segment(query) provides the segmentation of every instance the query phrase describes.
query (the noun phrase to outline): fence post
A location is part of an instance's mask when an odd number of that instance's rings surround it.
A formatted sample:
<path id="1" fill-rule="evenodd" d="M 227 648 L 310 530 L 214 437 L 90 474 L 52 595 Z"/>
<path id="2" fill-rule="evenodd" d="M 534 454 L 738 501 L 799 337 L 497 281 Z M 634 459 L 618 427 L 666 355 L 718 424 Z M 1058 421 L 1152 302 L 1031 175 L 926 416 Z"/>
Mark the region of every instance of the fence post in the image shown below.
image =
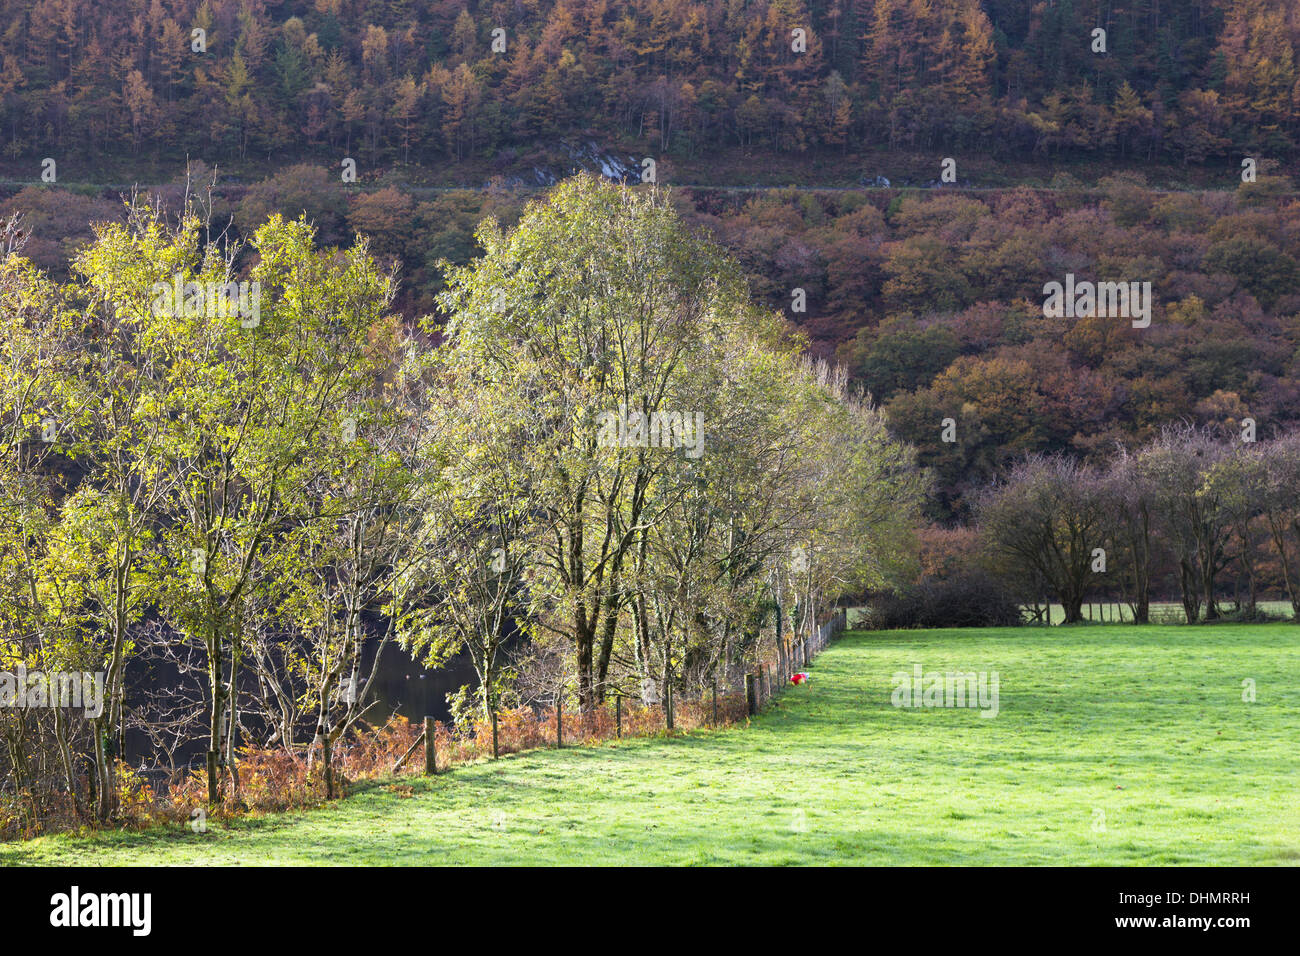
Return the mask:
<path id="1" fill-rule="evenodd" d="M 436 745 L 435 722 L 433 717 L 425 716 L 424 721 L 425 745 L 425 775 L 433 775 L 437 773 L 436 758 Z"/>
<path id="2" fill-rule="evenodd" d="M 621 739 L 622 705 L 622 697 L 620 695 L 615 698 L 615 710 L 616 732 L 616 737 Z"/>
<path id="3" fill-rule="evenodd" d="M 666 682 L 665 695 L 666 702 L 665 713 L 665 725 L 667 730 L 674 730 L 674 721 L 673 700 L 672 685 L 671 679 Z"/>
<path id="4" fill-rule="evenodd" d="M 497 714 L 494 709 L 491 713 L 492 736 L 493 754 L 494 759 L 498 758 L 499 754 L 498 731 L 498 725 Z"/>
<path id="5" fill-rule="evenodd" d="M 745 692 L 747 713 L 752 717 L 757 711 L 756 702 L 755 675 L 748 672 L 745 676 Z"/>
<path id="6" fill-rule="evenodd" d="M 717 683 L 715 678 L 712 683 L 712 723 L 716 726 L 718 722 L 717 707 Z"/>
<path id="7" fill-rule="evenodd" d="M 557 749 L 562 748 L 562 703 L 560 695 L 557 692 L 555 703 L 555 712 Z"/>

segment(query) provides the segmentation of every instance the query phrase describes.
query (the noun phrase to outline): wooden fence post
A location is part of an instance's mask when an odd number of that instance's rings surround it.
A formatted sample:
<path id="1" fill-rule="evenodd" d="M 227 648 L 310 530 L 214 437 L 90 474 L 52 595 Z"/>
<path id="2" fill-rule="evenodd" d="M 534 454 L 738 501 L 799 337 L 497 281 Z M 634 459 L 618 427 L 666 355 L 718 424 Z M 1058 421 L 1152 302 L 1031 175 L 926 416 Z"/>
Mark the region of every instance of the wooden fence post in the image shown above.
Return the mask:
<path id="1" fill-rule="evenodd" d="M 615 711 L 616 733 L 616 737 L 621 738 L 622 708 L 622 697 L 620 695 L 615 698 Z"/>
<path id="2" fill-rule="evenodd" d="M 671 680 L 666 682 L 666 692 L 665 697 L 666 701 L 665 716 L 665 723 L 666 729 L 670 730 L 674 729 L 673 693 Z"/>
<path id="3" fill-rule="evenodd" d="M 557 749 L 562 748 L 562 703 L 560 695 L 556 694 L 555 711 Z"/>
<path id="4" fill-rule="evenodd" d="M 717 705 L 717 684 L 716 679 L 712 682 L 712 723 L 716 726 L 718 722 Z"/>
<path id="5" fill-rule="evenodd" d="M 748 673 L 745 676 L 745 692 L 747 713 L 752 716 L 757 712 L 756 699 L 755 678 L 754 674 Z"/>
<path id="6" fill-rule="evenodd" d="M 499 758 L 498 727 L 498 723 L 497 714 L 494 709 L 491 713 L 492 737 L 493 755 L 494 759 Z"/>
<path id="7" fill-rule="evenodd" d="M 436 745 L 435 722 L 433 717 L 426 716 L 424 720 L 425 736 L 425 775 L 433 775 L 437 773 L 436 758 Z"/>

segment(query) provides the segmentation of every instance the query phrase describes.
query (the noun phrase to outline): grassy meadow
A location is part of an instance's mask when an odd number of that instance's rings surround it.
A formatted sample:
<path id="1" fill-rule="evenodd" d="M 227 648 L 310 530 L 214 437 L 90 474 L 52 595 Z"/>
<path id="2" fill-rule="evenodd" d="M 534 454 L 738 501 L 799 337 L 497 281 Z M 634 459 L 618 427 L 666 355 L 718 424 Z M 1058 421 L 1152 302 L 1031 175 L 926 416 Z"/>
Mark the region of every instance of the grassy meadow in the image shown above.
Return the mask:
<path id="1" fill-rule="evenodd" d="M 408 777 L 371 786 L 324 809 L 212 823 L 203 835 L 184 827 L 48 837 L 0 846 L 0 865 L 461 864 L 870 864 L 1295 865 L 1300 862 L 1300 627 L 1279 624 L 1205 627 L 1118 626 L 848 633 L 815 661 L 811 685 L 791 689 L 750 724 L 676 737 L 629 740 L 591 748 L 537 751 L 461 767 L 436 778 Z M 927 671 L 998 671 L 1000 712 L 990 720 L 974 709 L 892 707 L 893 674 L 919 664 Z M 1243 679 L 1254 680 L 1256 700 L 1243 702 Z"/>

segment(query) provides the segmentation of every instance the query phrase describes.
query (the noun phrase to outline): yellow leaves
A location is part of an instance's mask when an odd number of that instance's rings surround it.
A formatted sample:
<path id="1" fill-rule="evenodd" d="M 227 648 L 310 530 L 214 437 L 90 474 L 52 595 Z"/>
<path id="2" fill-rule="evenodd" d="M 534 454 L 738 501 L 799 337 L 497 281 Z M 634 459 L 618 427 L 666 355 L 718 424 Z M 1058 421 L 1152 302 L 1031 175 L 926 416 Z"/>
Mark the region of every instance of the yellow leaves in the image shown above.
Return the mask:
<path id="1" fill-rule="evenodd" d="M 1166 308 L 1166 319 L 1172 323 L 1185 326 L 1193 326 L 1206 318 L 1208 313 L 1202 300 L 1197 295 L 1190 295 Z"/>

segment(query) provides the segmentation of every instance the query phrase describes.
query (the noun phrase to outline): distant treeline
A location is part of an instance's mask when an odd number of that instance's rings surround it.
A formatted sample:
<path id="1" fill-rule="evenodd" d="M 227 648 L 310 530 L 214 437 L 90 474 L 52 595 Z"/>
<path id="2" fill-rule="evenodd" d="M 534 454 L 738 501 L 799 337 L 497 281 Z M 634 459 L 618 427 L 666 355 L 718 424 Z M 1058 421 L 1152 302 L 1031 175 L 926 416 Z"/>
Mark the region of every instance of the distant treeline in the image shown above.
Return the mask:
<path id="1" fill-rule="evenodd" d="M 1238 615 L 1255 620 L 1261 591 L 1281 591 L 1300 615 L 1300 582 L 1297 578 L 1300 537 L 1300 434 L 1260 443 L 1246 440 L 1240 435 L 1178 425 L 1168 428 L 1133 454 L 1122 453 L 1100 466 L 1081 464 L 1064 456 L 1028 457 L 977 497 L 978 532 L 984 563 L 998 573 L 1015 594 L 1034 604 L 1047 595 L 1063 605 L 1066 623 L 1081 621 L 1083 603 L 1092 595 L 1118 592 L 1129 605 L 1138 624 L 1149 621 L 1152 591 L 1178 593 L 1187 622 L 1219 620 L 1226 586 L 1230 585 Z"/>
<path id="2" fill-rule="evenodd" d="M 1168 426 L 1133 451 L 1121 450 L 1091 463 L 1068 454 L 1026 455 L 972 495 L 972 521 L 960 527 L 933 526 L 919 531 L 916 575 L 902 586 L 870 596 L 866 621 L 876 628 L 919 627 L 1010 626 L 1022 623 L 1025 607 L 1036 622 L 1044 622 L 1051 602 L 1061 604 L 1066 625 L 1091 618 L 1092 602 L 1123 603 L 1133 624 L 1169 623 L 1169 612 L 1157 613 L 1155 604 L 1172 597 L 1180 607 L 1178 617 L 1186 623 L 1269 620 L 1277 615 L 1264 607 L 1265 599 L 1283 598 L 1293 617 L 1300 617 L 1300 432 L 1256 442 L 1248 426 L 1240 431 L 1183 424 Z"/>

